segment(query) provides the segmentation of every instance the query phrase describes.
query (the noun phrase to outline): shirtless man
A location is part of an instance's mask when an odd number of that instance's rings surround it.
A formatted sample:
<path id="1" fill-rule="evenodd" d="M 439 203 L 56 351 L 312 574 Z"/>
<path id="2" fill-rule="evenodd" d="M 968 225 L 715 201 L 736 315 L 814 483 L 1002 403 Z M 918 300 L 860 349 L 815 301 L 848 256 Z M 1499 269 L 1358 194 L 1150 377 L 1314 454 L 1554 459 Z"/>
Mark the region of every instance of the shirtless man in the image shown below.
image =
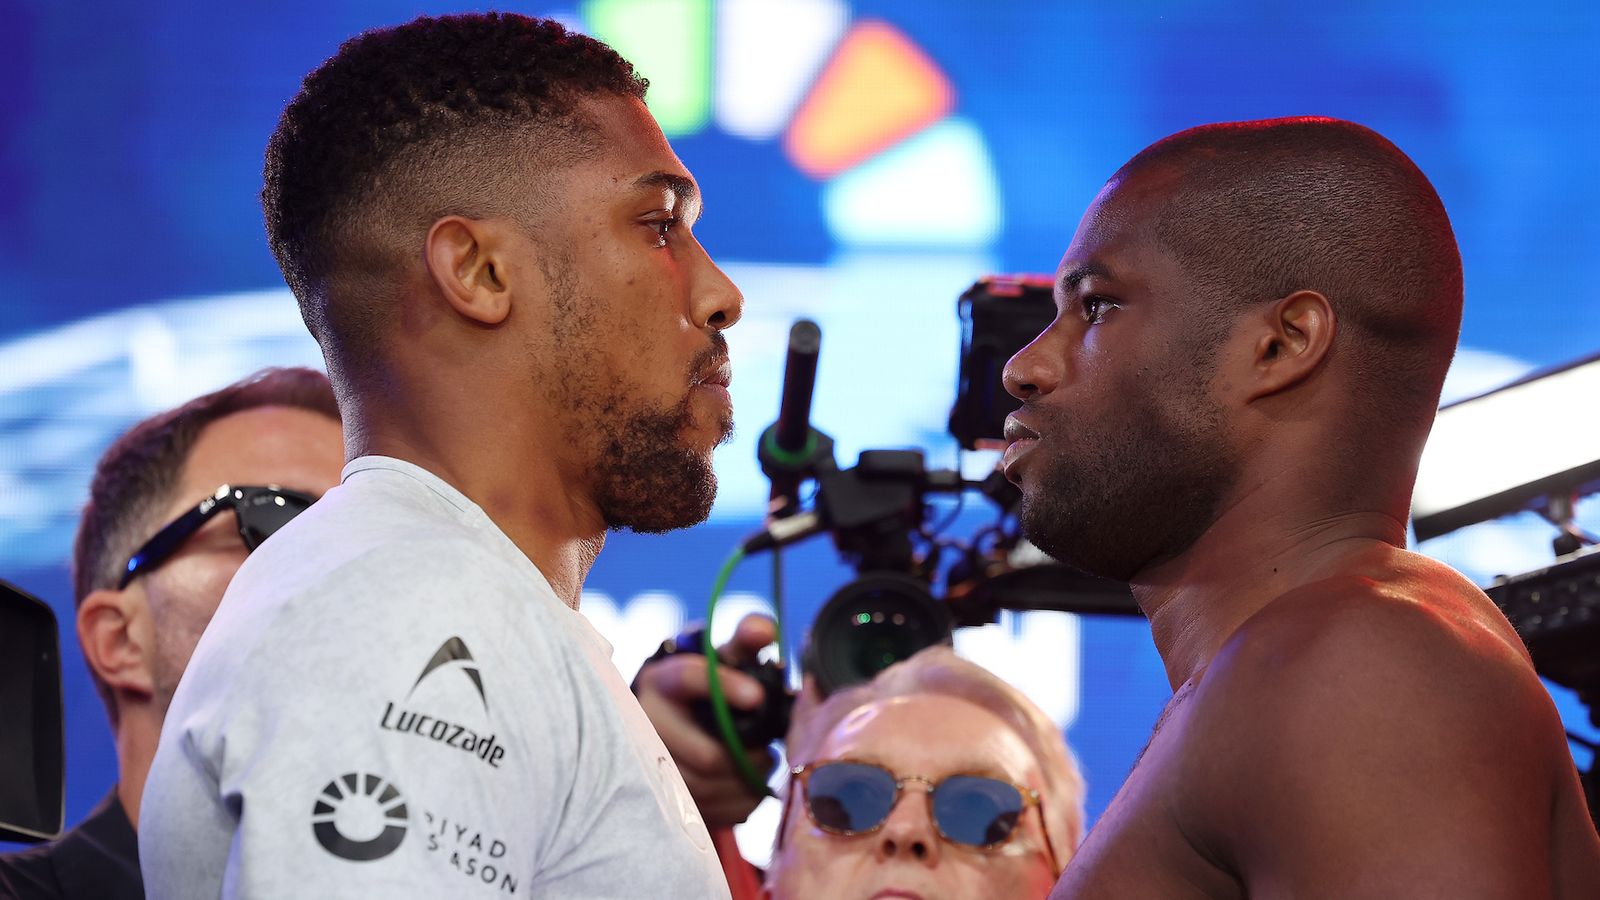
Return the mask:
<path id="1" fill-rule="evenodd" d="M 1090 572 L 1131 582 L 1176 692 L 1142 758 L 1059 882 L 1054 897 L 1592 897 L 1600 882 L 1600 851 L 1556 712 L 1515 632 L 1482 592 L 1454 570 L 1404 549 L 1410 492 L 1459 330 L 1462 288 L 1460 259 L 1443 205 L 1423 173 L 1386 139 L 1351 122 L 1287 119 L 1197 127 L 1148 147 L 1114 175 L 1085 214 L 1057 272 L 1057 320 L 1006 366 L 1006 385 L 1025 404 L 1007 425 L 1006 475 L 1023 488 L 1022 522 L 1029 537 L 1053 556 Z"/>

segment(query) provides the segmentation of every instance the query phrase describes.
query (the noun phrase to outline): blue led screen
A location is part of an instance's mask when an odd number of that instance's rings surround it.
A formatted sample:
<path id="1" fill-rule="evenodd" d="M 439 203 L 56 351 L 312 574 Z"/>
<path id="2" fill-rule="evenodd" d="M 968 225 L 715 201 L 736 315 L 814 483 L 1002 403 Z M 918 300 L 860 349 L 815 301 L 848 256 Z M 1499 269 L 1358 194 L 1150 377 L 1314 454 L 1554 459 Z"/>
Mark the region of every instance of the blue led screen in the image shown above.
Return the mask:
<path id="1" fill-rule="evenodd" d="M 731 332 L 739 438 L 718 453 L 723 488 L 711 523 L 680 535 L 613 538 L 589 582 L 585 608 L 613 641 L 625 670 L 686 619 L 700 616 L 716 564 L 760 519 L 766 487 L 753 463 L 754 438 L 776 412 L 785 328 L 798 315 L 817 319 L 825 334 L 814 421 L 836 439 L 843 463 L 864 448 L 922 446 L 939 465 L 958 464 L 943 425 L 956 382 L 956 295 L 985 272 L 1052 271 L 1083 209 L 1116 166 L 1156 138 L 1201 122 L 1295 114 L 1339 115 L 1376 128 L 1409 153 L 1438 186 L 1456 227 L 1468 278 L 1461 354 L 1447 393 L 1458 397 L 1600 349 L 1600 172 L 1593 147 L 1600 146 L 1600 11 L 1570 3 L 1352 3 L 1335 12 L 1313 3 L 953 3 L 817 0 L 784 4 L 795 46 L 757 66 L 739 48 L 771 40 L 776 6 L 747 0 L 617 3 L 506 6 L 592 29 L 617 11 L 641 17 L 694 13 L 710 24 L 701 61 L 666 60 L 661 70 L 703 80 L 704 113 L 667 131 L 708 198 L 698 237 L 746 292 L 747 320 Z M 80 819 L 116 778 L 105 717 L 74 645 L 67 555 L 92 463 L 113 437 L 137 419 L 270 364 L 321 364 L 265 244 L 257 198 L 263 145 L 300 78 L 356 31 L 457 8 L 431 3 L 11 3 L 0 12 L 0 575 L 49 600 L 64 624 L 69 823 Z M 1141 621 L 1034 614 L 962 637 L 962 649 L 1016 681 L 1062 722 L 1089 779 L 1089 815 L 1102 811 L 1140 748 L 1169 691 Z M 807 161 L 798 120 L 853 36 L 889 34 L 948 85 L 946 103 L 905 134 L 822 175 Z M 1423 545 L 1480 580 L 1548 559 L 1551 530 L 1526 516 Z M 794 631 L 850 575 L 819 542 L 794 554 L 786 573 Z M 735 577 L 729 619 L 767 599 L 765 563 L 750 562 Z M 991 517 L 973 502 L 950 529 L 968 535 Z M 1573 699 L 1555 691 L 1570 728 L 1593 734 Z"/>

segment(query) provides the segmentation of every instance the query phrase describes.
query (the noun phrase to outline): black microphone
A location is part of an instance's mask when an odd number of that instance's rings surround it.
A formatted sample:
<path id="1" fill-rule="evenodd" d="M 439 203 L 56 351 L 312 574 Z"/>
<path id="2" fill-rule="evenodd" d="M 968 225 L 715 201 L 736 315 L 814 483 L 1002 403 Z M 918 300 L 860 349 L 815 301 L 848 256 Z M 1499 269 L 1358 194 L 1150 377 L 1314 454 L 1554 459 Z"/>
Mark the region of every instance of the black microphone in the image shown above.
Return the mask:
<path id="1" fill-rule="evenodd" d="M 798 454 L 804 451 L 810 429 L 809 420 L 820 350 L 821 330 L 813 320 L 799 319 L 791 327 L 779 413 L 775 426 L 775 443 L 783 454 Z"/>
<path id="2" fill-rule="evenodd" d="M 797 509 L 799 485 L 816 464 L 819 450 L 826 449 L 831 457 L 831 442 L 810 426 L 810 413 L 820 352 L 821 333 L 817 323 L 807 319 L 799 319 L 791 326 L 778 419 L 762 435 L 758 452 L 761 468 L 771 481 L 770 512 L 777 517 L 787 516 Z"/>

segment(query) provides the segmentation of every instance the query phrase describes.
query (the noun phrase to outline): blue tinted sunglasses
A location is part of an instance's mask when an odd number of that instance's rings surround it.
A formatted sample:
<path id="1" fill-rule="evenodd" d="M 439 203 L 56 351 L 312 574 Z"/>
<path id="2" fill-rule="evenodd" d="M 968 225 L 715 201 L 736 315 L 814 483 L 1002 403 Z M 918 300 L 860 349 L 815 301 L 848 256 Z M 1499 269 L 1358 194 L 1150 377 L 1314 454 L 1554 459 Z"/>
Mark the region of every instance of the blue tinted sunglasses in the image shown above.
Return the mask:
<path id="1" fill-rule="evenodd" d="M 934 825 L 945 841 L 985 850 L 1005 844 L 1014 836 L 1023 813 L 1028 807 L 1042 805 L 1036 790 L 984 775 L 956 774 L 934 781 L 921 776 L 898 777 L 887 769 L 874 764 L 850 761 L 822 761 L 796 767 L 791 770 L 803 793 L 805 813 L 820 830 L 846 836 L 872 833 L 884 826 L 906 784 L 918 781 L 927 791 Z"/>

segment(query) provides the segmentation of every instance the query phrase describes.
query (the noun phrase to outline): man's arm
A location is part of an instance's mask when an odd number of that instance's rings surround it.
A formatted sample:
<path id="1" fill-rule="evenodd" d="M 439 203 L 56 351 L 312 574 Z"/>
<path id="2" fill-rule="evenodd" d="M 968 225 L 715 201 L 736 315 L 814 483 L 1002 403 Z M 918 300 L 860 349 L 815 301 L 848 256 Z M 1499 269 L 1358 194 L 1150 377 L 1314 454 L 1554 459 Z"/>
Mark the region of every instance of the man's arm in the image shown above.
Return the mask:
<path id="1" fill-rule="evenodd" d="M 146 789 L 140 841 L 146 883 L 153 897 L 372 896 L 463 895 L 466 870 L 499 886 L 508 878 L 527 892 L 561 840 L 582 724 L 555 630 L 500 628 L 489 614 L 464 614 L 470 604 L 490 605 L 518 586 L 490 581 L 493 564 L 462 551 L 450 572 L 406 561 L 402 546 L 343 573 L 304 603 L 250 635 L 257 623 L 232 620 L 219 631 L 208 629 L 174 699 Z M 361 592 L 379 591 L 382 616 Z"/>
<path id="2" fill-rule="evenodd" d="M 1570 766 L 1553 706 L 1526 662 L 1500 635 L 1405 600 L 1364 598 L 1354 602 L 1330 598 L 1326 608 L 1293 610 L 1247 624 L 1214 661 L 1196 697 L 1194 741 L 1187 759 L 1180 815 L 1192 840 L 1238 876 L 1251 897 L 1538 897 L 1551 895 L 1552 807 L 1559 766 Z"/>

